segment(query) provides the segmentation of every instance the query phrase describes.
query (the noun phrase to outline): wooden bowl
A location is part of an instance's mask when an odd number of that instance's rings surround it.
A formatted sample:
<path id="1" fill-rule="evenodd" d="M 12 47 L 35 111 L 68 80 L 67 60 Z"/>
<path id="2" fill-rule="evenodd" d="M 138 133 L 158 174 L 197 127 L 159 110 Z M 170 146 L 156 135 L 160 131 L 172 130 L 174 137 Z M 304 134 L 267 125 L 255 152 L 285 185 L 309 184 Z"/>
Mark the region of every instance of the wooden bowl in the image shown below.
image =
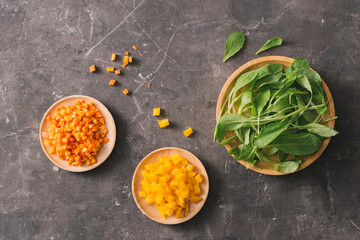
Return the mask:
<path id="1" fill-rule="evenodd" d="M 285 68 L 291 65 L 295 59 L 287 57 L 279 56 L 268 56 L 255 59 L 246 63 L 240 67 L 228 78 L 223 87 L 221 91 L 217 102 L 216 115 L 216 119 L 218 119 L 220 114 L 221 108 L 223 104 L 234 85 L 237 79 L 240 75 L 244 73 L 258 68 L 268 64 L 281 63 Z M 302 158 L 302 163 L 297 171 L 299 171 L 305 168 L 315 161 L 324 151 L 329 144 L 330 138 L 327 138 L 322 144 L 319 150 L 310 156 L 306 158 Z M 286 175 L 271 168 L 265 165 L 259 161 L 256 165 L 252 166 L 248 166 L 246 162 L 242 160 L 239 161 L 243 165 L 254 171 L 264 174 L 271 175 Z M 322 78 L 322 85 L 327 99 L 331 99 L 327 105 L 328 109 L 328 113 L 324 117 L 325 119 L 330 118 L 335 116 L 335 109 L 333 99 L 329 89 Z M 335 120 L 331 120 L 325 124 L 327 127 L 334 128 Z M 237 146 L 236 143 L 226 144 L 225 146 L 227 150 Z M 225 133 L 225 139 L 226 139 L 234 135 L 230 132 Z"/>
<path id="2" fill-rule="evenodd" d="M 64 98 L 56 102 L 47 110 L 42 119 L 39 130 L 40 141 L 42 148 L 47 156 L 55 165 L 64 170 L 74 172 L 81 172 L 88 171 L 95 168 L 104 162 L 108 157 L 112 151 L 114 147 L 116 138 L 116 128 L 114 120 L 111 114 L 107 108 L 100 102 L 94 98 L 82 95 L 73 95 Z M 57 154 L 50 154 L 50 147 L 44 144 L 44 138 L 42 138 L 42 132 L 47 132 L 50 122 L 46 120 L 46 117 L 55 113 L 57 108 L 61 106 L 72 105 L 81 100 L 85 100 L 87 102 L 93 102 L 102 115 L 105 121 L 105 125 L 108 131 L 105 137 L 109 138 L 109 142 L 103 145 L 96 156 L 97 162 L 89 166 L 88 165 L 78 166 L 70 166 L 67 161 L 68 160 L 63 160 L 58 157 Z"/>
<path id="3" fill-rule="evenodd" d="M 142 159 L 138 165 L 134 173 L 132 181 L 132 192 L 135 202 L 138 207 L 142 212 L 144 214 L 151 219 L 159 223 L 171 225 L 182 223 L 190 219 L 196 215 L 200 210 L 203 206 L 207 198 L 209 191 L 209 181 L 207 173 L 205 168 L 201 162 L 196 156 L 189 152 L 183 149 L 172 147 L 166 147 L 155 150 Z M 174 215 L 170 217 L 163 218 L 158 211 L 158 208 L 152 205 L 145 202 L 145 199 L 140 197 L 138 191 L 141 190 L 142 172 L 146 164 L 158 161 L 158 157 L 170 156 L 177 153 L 188 160 L 192 164 L 195 166 L 195 171 L 201 174 L 203 181 L 200 186 L 202 192 L 201 196 L 203 200 L 195 204 L 190 202 L 190 210 L 187 214 L 186 211 L 183 218 L 176 218 Z"/>

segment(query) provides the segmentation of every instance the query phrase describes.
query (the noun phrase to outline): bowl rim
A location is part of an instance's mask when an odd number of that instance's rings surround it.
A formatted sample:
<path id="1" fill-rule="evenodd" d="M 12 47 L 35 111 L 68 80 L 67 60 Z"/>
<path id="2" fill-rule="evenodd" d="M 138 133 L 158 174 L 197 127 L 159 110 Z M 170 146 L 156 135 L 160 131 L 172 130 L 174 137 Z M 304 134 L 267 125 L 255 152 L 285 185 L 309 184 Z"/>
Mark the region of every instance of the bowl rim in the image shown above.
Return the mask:
<path id="1" fill-rule="evenodd" d="M 47 110 L 44 114 L 39 127 L 39 138 L 42 149 L 45 154 L 50 161 L 58 167 L 66 171 L 73 172 L 84 172 L 89 171 L 97 167 L 103 163 L 110 155 L 114 148 L 116 140 L 116 127 L 115 122 L 111 113 L 106 107 L 106 106 L 96 99 L 92 97 L 84 95 L 71 95 L 60 99 L 52 104 Z M 93 102 L 96 106 L 101 112 L 105 112 L 108 116 L 108 119 L 103 116 L 106 124 L 110 126 L 113 131 L 112 136 L 109 142 L 112 144 L 106 147 L 109 147 L 107 153 L 99 160 L 98 158 L 96 163 L 89 166 L 85 165 L 86 166 L 71 166 L 65 167 L 58 163 L 58 160 L 54 159 L 52 155 L 47 151 L 43 141 L 42 135 L 44 123 L 49 113 L 55 109 L 53 108 L 60 106 L 64 106 L 65 104 L 62 105 L 61 103 L 67 100 L 85 100 Z M 104 148 L 102 147 L 100 151 Z M 59 159 L 62 161 L 67 161 L 63 160 Z"/>
<path id="2" fill-rule="evenodd" d="M 270 61 L 274 63 L 279 62 L 287 62 L 290 64 L 296 59 L 292 58 L 283 56 L 266 56 L 251 60 L 242 65 L 230 75 L 230 76 L 226 81 L 221 90 L 218 99 L 216 109 L 216 123 L 219 117 L 223 101 L 225 100 L 227 95 L 225 95 L 227 90 L 230 86 L 237 78 L 241 74 L 247 72 L 246 70 L 255 65 Z M 330 137 L 323 141 L 319 150 L 310 157 L 306 159 L 294 173 L 306 168 L 319 158 L 329 144 L 331 137 Z M 256 172 L 268 175 L 288 175 L 269 168 L 260 168 L 255 165 L 253 166 L 248 166 L 245 160 L 236 160 L 241 164 L 247 168 Z M 333 98 L 329 89 L 327 85 L 320 75 L 322 82 L 322 86 L 326 96 L 331 101 L 327 104 L 330 116 L 335 116 L 335 108 Z M 335 124 L 335 119 L 330 121 L 328 127 L 334 128 Z M 231 150 L 231 146 L 229 144 L 225 145 L 226 150 Z"/>
<path id="3" fill-rule="evenodd" d="M 134 172 L 132 179 L 132 192 L 133 198 L 137 206 L 143 214 L 152 220 L 159 223 L 167 225 L 174 225 L 182 223 L 187 221 L 191 219 L 202 209 L 205 204 L 209 193 L 209 185 L 210 187 L 209 178 L 206 169 L 201 161 L 191 152 L 181 148 L 175 147 L 162 147 L 151 152 L 144 157 L 138 164 Z M 135 185 L 138 177 L 142 177 L 139 172 L 140 169 L 146 160 L 150 159 L 151 156 L 166 150 L 173 150 L 177 152 L 181 155 L 181 152 L 184 152 L 192 156 L 193 158 L 202 169 L 201 174 L 203 175 L 203 179 L 206 179 L 207 184 L 205 186 L 205 194 L 202 201 L 200 203 L 199 207 L 194 210 L 195 211 L 190 211 L 187 215 L 182 218 L 177 218 L 178 221 L 174 222 L 167 222 L 168 217 L 164 218 L 161 217 L 157 218 L 154 217 L 144 210 L 137 197 L 138 194 L 135 190 Z M 192 163 L 192 158 L 191 160 L 187 159 L 188 161 Z M 150 203 L 149 206 L 154 207 Z"/>

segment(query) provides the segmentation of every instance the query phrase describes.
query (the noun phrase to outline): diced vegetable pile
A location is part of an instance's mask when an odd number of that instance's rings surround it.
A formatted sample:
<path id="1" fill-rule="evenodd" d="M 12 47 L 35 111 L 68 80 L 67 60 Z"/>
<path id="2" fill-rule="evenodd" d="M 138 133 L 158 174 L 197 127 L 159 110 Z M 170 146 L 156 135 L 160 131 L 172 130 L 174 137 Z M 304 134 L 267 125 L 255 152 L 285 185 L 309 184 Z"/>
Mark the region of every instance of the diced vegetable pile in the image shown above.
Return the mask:
<path id="1" fill-rule="evenodd" d="M 167 156 L 163 157 L 158 157 L 158 162 L 155 162 L 145 165 L 145 169 L 142 173 L 143 179 L 141 182 L 142 189 L 138 192 L 140 197 L 144 198 L 147 203 L 158 207 L 158 210 L 162 217 L 171 216 L 175 213 L 176 218 L 184 217 L 185 211 L 189 213 L 189 201 L 196 204 L 203 199 L 200 196 L 202 192 L 201 191 L 200 184 L 204 181 L 200 174 L 195 171 L 195 166 L 189 163 L 189 161 L 178 154 L 174 154 L 170 157 Z"/>
<path id="2" fill-rule="evenodd" d="M 250 165 L 254 165 L 259 161 L 268 166 L 283 173 L 290 173 L 296 171 L 302 162 L 301 157 L 307 157 L 320 149 L 323 140 L 337 134 L 338 132 L 323 125 L 326 122 L 337 118 L 323 118 L 327 111 L 327 103 L 332 99 L 326 99 L 322 86 L 322 81 L 318 73 L 310 69 L 308 61 L 299 57 L 284 72 L 282 64 L 269 64 L 255 70 L 240 75 L 222 107 L 221 113 L 214 131 L 214 139 L 224 145 L 238 141 L 239 145 L 228 152 L 237 160 L 244 160 Z M 224 140 L 226 130 L 233 132 L 233 137 Z"/>
<path id="3" fill-rule="evenodd" d="M 95 157 L 102 146 L 102 143 L 106 143 L 110 140 L 105 137 L 107 130 L 105 126 L 105 122 L 103 117 L 92 101 L 87 103 L 84 100 L 75 102 L 75 105 L 63 106 L 57 108 L 55 113 L 51 116 L 49 115 L 46 119 L 51 122 L 47 132 L 43 132 L 41 137 L 45 138 L 44 143 L 48 146 L 50 146 L 50 154 L 56 153 L 59 158 L 68 161 L 69 165 L 77 165 L 81 166 L 84 164 L 91 165 L 97 162 L 96 157 Z"/>

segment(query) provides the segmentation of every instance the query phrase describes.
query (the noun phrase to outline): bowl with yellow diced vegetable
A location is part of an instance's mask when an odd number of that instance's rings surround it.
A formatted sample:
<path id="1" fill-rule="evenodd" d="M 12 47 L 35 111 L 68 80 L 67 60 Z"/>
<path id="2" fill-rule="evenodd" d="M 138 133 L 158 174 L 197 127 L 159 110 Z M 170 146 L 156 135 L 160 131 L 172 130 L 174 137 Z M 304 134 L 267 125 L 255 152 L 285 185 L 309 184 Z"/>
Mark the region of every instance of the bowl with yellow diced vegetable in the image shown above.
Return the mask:
<path id="1" fill-rule="evenodd" d="M 205 168 L 199 159 L 191 153 L 183 149 L 172 147 L 166 147 L 154 151 L 147 155 L 138 165 L 133 176 L 132 183 L 132 191 L 135 202 L 143 214 L 155 221 L 164 224 L 178 224 L 187 221 L 196 215 L 202 208 L 207 198 L 209 190 L 209 179 Z"/>
<path id="2" fill-rule="evenodd" d="M 102 103 L 95 99 L 84 95 L 72 95 L 64 98 L 54 103 L 45 113 L 40 125 L 39 132 L 41 145 L 46 155 L 55 165 L 64 170 L 75 172 L 82 172 L 90 170 L 98 166 L 104 162 L 113 150 L 116 138 L 116 129 L 114 120 L 111 114 L 108 110 Z"/>

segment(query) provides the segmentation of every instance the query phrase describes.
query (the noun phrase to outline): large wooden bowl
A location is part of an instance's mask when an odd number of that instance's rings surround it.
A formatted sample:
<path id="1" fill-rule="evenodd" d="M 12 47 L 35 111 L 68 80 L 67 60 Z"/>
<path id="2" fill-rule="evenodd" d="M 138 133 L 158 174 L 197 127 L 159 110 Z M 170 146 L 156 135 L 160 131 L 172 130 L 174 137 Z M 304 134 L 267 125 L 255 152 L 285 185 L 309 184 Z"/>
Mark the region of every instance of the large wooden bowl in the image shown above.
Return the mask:
<path id="1" fill-rule="evenodd" d="M 216 119 L 218 119 L 223 104 L 231 90 L 234 86 L 237 79 L 240 75 L 244 73 L 258 68 L 268 64 L 279 63 L 283 65 L 284 69 L 292 64 L 295 59 L 287 57 L 279 56 L 268 56 L 255 59 L 246 63 L 240 67 L 228 78 L 223 87 L 220 93 L 217 104 L 216 113 Z M 243 165 L 254 171 L 264 174 L 271 175 L 286 175 L 263 164 L 259 161 L 256 165 L 252 166 L 248 166 L 246 162 L 242 160 L 238 161 Z M 324 151 L 329 144 L 330 138 L 328 138 L 322 143 L 321 147 L 317 152 L 306 158 L 302 158 L 302 163 L 297 171 L 299 171 L 305 168 L 315 161 Z M 324 119 L 330 118 L 335 116 L 335 109 L 333 100 L 329 88 L 322 78 L 322 85 L 327 99 L 331 99 L 330 100 L 327 106 L 328 108 L 328 113 L 324 117 Z M 334 128 L 335 120 L 331 120 L 325 124 L 327 127 Z M 238 146 L 233 141 L 231 144 L 225 145 L 226 149 L 229 150 L 232 148 Z M 233 136 L 234 133 L 228 132 L 225 135 L 225 139 Z"/>
<path id="2" fill-rule="evenodd" d="M 145 156 L 142 160 L 138 165 L 134 173 L 132 181 L 132 191 L 133 197 L 137 206 L 142 212 L 144 214 L 151 219 L 159 223 L 171 225 L 182 223 L 189 220 L 193 217 L 200 211 L 204 204 L 207 198 L 209 191 L 209 181 L 207 173 L 205 168 L 201 162 L 196 156 L 189 152 L 181 148 L 169 147 L 158 149 Z M 189 203 L 189 213 L 185 212 L 184 218 L 176 218 L 175 215 L 169 217 L 163 218 L 158 211 L 158 208 L 145 202 L 145 199 L 140 197 L 138 191 L 141 190 L 142 173 L 144 169 L 146 164 L 158 161 L 158 157 L 170 156 L 177 153 L 188 160 L 191 164 L 195 166 L 195 171 L 201 174 L 203 181 L 200 186 L 202 193 L 200 196 L 203 200 L 195 204 L 193 203 Z"/>
<path id="3" fill-rule="evenodd" d="M 95 168 L 104 162 L 108 157 L 112 151 L 114 147 L 116 138 L 116 128 L 114 120 L 111 114 L 107 108 L 99 101 L 91 97 L 86 96 L 82 95 L 73 95 L 64 98 L 56 102 L 48 109 L 44 115 L 40 125 L 39 131 L 40 141 L 42 148 L 47 156 L 55 165 L 64 170 L 74 172 L 81 172 L 88 171 Z M 103 145 L 95 157 L 96 157 L 97 161 L 95 164 L 89 165 L 77 166 L 73 166 L 69 165 L 67 161 L 61 159 L 55 154 L 50 154 L 50 147 L 44 144 L 44 138 L 42 138 L 42 132 L 47 132 L 50 124 L 50 122 L 46 120 L 46 117 L 55 113 L 57 108 L 61 106 L 74 105 L 78 101 L 82 101 L 80 100 L 84 100 L 87 102 L 93 102 L 96 107 L 102 115 L 105 121 L 105 125 L 108 131 L 105 138 L 109 138 L 109 142 Z"/>

